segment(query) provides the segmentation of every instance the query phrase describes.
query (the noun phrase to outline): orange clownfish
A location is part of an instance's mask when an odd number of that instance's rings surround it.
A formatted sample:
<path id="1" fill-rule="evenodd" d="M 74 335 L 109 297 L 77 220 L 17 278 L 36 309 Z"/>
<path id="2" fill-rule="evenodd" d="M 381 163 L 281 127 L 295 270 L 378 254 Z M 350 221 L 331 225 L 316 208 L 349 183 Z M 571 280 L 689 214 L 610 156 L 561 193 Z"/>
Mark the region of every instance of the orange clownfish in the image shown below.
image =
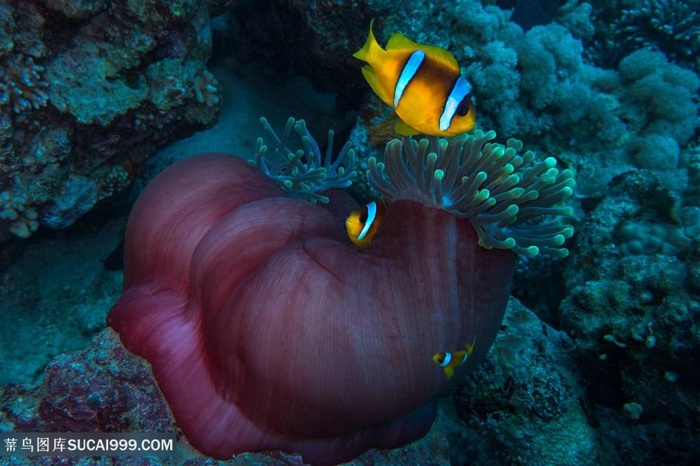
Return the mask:
<path id="1" fill-rule="evenodd" d="M 361 68 L 365 78 L 373 90 L 385 103 L 393 108 L 400 119 L 395 128 L 400 135 L 423 134 L 433 136 L 454 136 L 473 130 L 476 121 L 475 111 L 470 95 L 473 87 L 460 73 L 459 65 L 451 53 L 439 47 L 415 43 L 400 33 L 396 33 L 390 37 L 385 50 L 378 44 L 372 30 L 372 20 L 366 42 L 353 56 L 369 64 Z"/>
<path id="2" fill-rule="evenodd" d="M 361 248 L 367 247 L 372 241 L 376 235 L 379 226 L 384 216 L 386 207 L 382 200 L 370 202 L 370 203 L 362 207 L 351 212 L 346 220 L 346 230 L 349 238 L 352 243 Z"/>
<path id="3" fill-rule="evenodd" d="M 454 369 L 459 366 L 465 363 L 472 354 L 474 347 L 474 343 L 467 343 L 465 351 L 458 351 L 453 353 L 449 352 L 442 352 L 434 354 L 432 358 L 434 363 L 444 368 L 444 371 L 448 378 L 451 378 L 454 374 Z"/>

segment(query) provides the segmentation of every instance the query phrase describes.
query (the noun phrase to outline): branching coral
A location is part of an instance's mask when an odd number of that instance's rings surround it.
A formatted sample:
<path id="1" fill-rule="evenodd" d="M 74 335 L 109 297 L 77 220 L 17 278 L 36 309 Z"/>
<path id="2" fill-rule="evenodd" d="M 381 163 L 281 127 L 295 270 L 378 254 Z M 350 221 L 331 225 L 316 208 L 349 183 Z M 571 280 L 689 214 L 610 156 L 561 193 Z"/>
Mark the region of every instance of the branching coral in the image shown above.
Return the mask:
<path id="1" fill-rule="evenodd" d="M 0 220 L 6 220 L 12 222 L 8 230 L 13 234 L 21 238 L 28 238 L 33 232 L 37 230 L 39 225 L 37 211 L 32 207 L 28 206 L 26 196 L 20 195 L 12 195 L 9 191 L 0 192 Z"/>
<path id="2" fill-rule="evenodd" d="M 44 67 L 34 62 L 33 57 L 22 54 L 11 54 L 0 61 L 0 105 L 11 104 L 14 112 L 19 113 L 33 108 L 37 109 L 46 105 L 48 99 L 48 95 L 45 90 L 49 85 L 43 78 Z"/>
<path id="3" fill-rule="evenodd" d="M 193 85 L 193 89 L 196 100 L 201 104 L 204 104 L 209 107 L 216 107 L 221 101 L 218 81 L 210 71 L 204 69 L 200 75 L 196 79 Z"/>
<path id="4" fill-rule="evenodd" d="M 698 51 L 700 47 L 700 0 L 645 0 L 640 7 L 631 8 L 623 12 L 621 19 L 614 24 L 613 28 L 617 41 L 627 45 L 630 49 L 649 48 L 661 50 L 674 61 L 682 65 L 698 70 Z"/>
<path id="5" fill-rule="evenodd" d="M 385 153 L 385 164 L 379 163 L 373 158 L 369 160 L 369 179 L 374 188 L 388 200 L 413 199 L 450 212 L 461 218 L 469 218 L 479 237 L 479 244 L 487 248 L 510 249 L 517 253 L 533 257 L 540 252 L 564 258 L 569 251 L 560 246 L 573 235 L 573 227 L 559 222 L 558 216 L 572 216 L 571 208 L 554 206 L 571 195 L 575 184 L 572 171 L 555 169 L 556 160 L 552 157 L 536 162 L 534 152 L 528 151 L 519 156 L 522 142 L 510 138 L 505 145 L 489 142 L 497 136 L 493 130 L 485 133 L 477 129 L 472 136 L 450 139 L 424 138 L 417 141 L 410 138 L 389 141 Z"/>
<path id="6" fill-rule="evenodd" d="M 349 143 L 345 144 L 333 161 L 333 142 L 334 132 L 329 129 L 328 144 L 325 157 L 322 156 L 319 146 L 307 130 L 304 120 L 296 120 L 290 116 L 280 139 L 265 118 L 261 118 L 261 122 L 275 143 L 274 148 L 270 152 L 262 137 L 257 139 L 257 152 L 255 159 L 257 166 L 291 195 L 314 202 L 328 203 L 328 198 L 319 192 L 332 188 L 344 188 L 351 185 L 355 162 L 355 155 Z M 292 152 L 288 146 L 293 129 L 300 138 L 303 148 Z"/>

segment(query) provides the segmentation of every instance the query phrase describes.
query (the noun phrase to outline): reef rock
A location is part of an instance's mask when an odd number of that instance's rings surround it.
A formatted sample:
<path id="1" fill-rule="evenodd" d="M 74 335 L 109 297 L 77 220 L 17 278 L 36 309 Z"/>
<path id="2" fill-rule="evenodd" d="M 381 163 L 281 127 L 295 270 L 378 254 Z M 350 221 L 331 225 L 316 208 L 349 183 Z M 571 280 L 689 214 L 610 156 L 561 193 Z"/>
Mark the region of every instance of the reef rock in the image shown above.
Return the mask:
<path id="1" fill-rule="evenodd" d="M 211 34 L 207 4 L 198 0 L 127 2 L 96 2 L 31 0 L 20 2 L 0 2 L 0 177 L 0 243 L 12 236 L 27 237 L 41 226 L 57 230 L 69 226 L 98 203 L 123 189 L 139 171 L 145 159 L 159 147 L 213 124 L 218 118 L 220 95 L 216 79 L 204 68 L 211 52 Z M 218 13 L 227 2 L 212 2 Z"/>

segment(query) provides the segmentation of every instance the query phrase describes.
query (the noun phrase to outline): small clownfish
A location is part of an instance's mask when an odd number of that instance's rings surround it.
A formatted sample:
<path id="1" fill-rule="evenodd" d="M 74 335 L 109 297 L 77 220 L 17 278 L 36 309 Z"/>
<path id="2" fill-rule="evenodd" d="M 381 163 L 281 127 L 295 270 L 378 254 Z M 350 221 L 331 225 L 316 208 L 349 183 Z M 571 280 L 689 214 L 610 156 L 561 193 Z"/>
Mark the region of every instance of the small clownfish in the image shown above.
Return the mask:
<path id="1" fill-rule="evenodd" d="M 374 91 L 385 103 L 393 108 L 401 121 L 397 122 L 395 129 L 398 134 L 403 135 L 423 134 L 433 136 L 455 136 L 472 130 L 476 122 L 475 111 L 471 98 L 472 85 L 460 74 L 459 64 L 451 53 L 439 47 L 415 43 L 400 33 L 396 33 L 390 37 L 385 50 L 378 44 L 372 30 L 372 19 L 366 44 L 352 56 L 369 64 L 362 68 L 363 75 Z"/>
<path id="2" fill-rule="evenodd" d="M 367 247 L 372 241 L 376 235 L 379 226 L 384 216 L 386 208 L 382 200 L 370 202 L 370 203 L 362 207 L 351 212 L 346 220 L 346 230 L 349 238 L 352 243 L 361 248 Z"/>
<path id="3" fill-rule="evenodd" d="M 472 354 L 474 347 L 474 343 L 468 344 L 466 346 L 466 351 L 458 351 L 453 353 L 449 352 L 442 352 L 434 354 L 432 358 L 434 363 L 444 368 L 444 371 L 448 378 L 448 379 L 453 377 L 455 368 L 465 363 Z"/>

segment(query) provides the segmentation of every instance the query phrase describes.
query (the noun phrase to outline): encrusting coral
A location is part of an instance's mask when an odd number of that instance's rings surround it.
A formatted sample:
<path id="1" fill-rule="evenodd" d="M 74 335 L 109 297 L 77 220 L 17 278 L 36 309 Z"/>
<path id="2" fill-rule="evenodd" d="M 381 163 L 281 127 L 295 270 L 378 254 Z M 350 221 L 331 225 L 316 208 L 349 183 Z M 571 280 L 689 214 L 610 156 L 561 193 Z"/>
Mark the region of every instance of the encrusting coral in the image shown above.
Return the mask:
<path id="1" fill-rule="evenodd" d="M 255 159 L 257 167 L 292 196 L 315 202 L 328 203 L 328 198 L 319 192 L 332 188 L 346 188 L 352 184 L 355 162 L 355 154 L 349 143 L 345 144 L 333 161 L 333 144 L 334 132 L 329 129 L 328 144 L 325 157 L 322 156 L 319 146 L 308 131 L 304 120 L 296 120 L 290 116 L 280 139 L 264 116 L 260 121 L 275 143 L 273 150 L 269 151 L 262 138 L 258 138 Z M 293 152 L 287 147 L 293 129 L 301 140 L 303 148 Z"/>
<path id="2" fill-rule="evenodd" d="M 542 253 L 562 257 L 568 256 L 568 249 L 561 247 L 573 234 L 573 226 L 561 223 L 558 218 L 543 221 L 544 217 L 572 216 L 571 208 L 554 206 L 573 194 L 574 180 L 572 171 L 567 169 L 561 171 L 555 168 L 556 160 L 552 157 L 536 162 L 534 153 L 530 151 L 518 155 L 523 143 L 511 137 L 505 145 L 489 142 L 497 136 L 494 131 L 484 132 L 477 130 L 471 135 L 451 139 L 423 138 L 417 141 L 409 137 L 402 140 L 394 139 L 387 144 L 384 163 L 378 163 L 373 157 L 369 161 L 369 179 L 372 186 L 388 200 L 413 199 L 447 211 L 460 218 L 469 218 L 478 234 L 480 245 L 487 248 L 510 249 L 519 254 L 533 256 Z"/>

